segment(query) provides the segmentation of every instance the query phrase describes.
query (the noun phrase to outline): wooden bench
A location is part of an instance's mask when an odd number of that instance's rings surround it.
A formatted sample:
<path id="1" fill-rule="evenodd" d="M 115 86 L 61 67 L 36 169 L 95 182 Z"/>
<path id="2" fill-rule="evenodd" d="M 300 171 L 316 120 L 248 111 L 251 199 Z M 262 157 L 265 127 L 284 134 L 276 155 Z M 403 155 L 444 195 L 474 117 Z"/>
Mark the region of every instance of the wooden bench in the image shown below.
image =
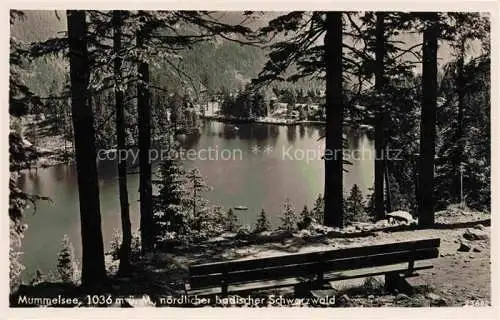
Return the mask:
<path id="1" fill-rule="evenodd" d="M 386 275 L 386 285 L 392 286 L 397 284 L 400 279 L 417 275 L 416 271 L 432 268 L 432 263 L 428 260 L 439 257 L 440 238 L 411 241 L 349 248 L 261 258 L 255 258 L 193 265 L 189 267 L 189 278 L 185 283 L 186 294 L 203 296 L 207 295 L 249 292 L 257 290 L 308 284 L 318 286 L 332 281 L 380 275 Z"/>

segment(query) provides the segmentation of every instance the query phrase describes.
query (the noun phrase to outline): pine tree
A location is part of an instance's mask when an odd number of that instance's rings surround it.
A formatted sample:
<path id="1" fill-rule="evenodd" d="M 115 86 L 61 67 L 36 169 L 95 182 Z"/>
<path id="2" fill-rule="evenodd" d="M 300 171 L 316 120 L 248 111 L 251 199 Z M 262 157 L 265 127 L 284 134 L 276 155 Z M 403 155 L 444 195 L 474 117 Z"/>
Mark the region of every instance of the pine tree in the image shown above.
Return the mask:
<path id="1" fill-rule="evenodd" d="M 256 223 L 256 225 L 254 231 L 258 233 L 261 232 L 265 231 L 269 231 L 271 229 L 271 225 L 267 216 L 266 212 L 262 209 L 259 215 L 259 217 Z"/>
<path id="2" fill-rule="evenodd" d="M 66 282 L 76 282 L 77 280 L 78 265 L 75 257 L 74 250 L 73 246 L 68 236 L 64 235 L 61 248 L 58 255 L 57 271 L 58 271 L 61 281 Z"/>
<path id="3" fill-rule="evenodd" d="M 301 213 L 300 214 L 300 220 L 302 220 L 303 222 L 304 219 L 311 218 L 311 213 L 308 208 L 307 205 L 304 205 L 304 207 Z"/>
<path id="4" fill-rule="evenodd" d="M 384 218 L 386 209 L 390 211 L 390 191 L 392 190 L 387 181 L 384 189 L 384 181 L 391 165 L 385 152 L 387 146 L 390 141 L 404 136 L 394 128 L 396 124 L 390 118 L 394 118 L 396 122 L 407 116 L 402 112 L 396 112 L 396 105 L 402 99 L 408 100 L 408 95 L 400 95 L 398 91 L 394 86 L 401 86 L 401 79 L 413 76 L 413 69 L 414 63 L 403 57 L 410 54 L 418 58 L 420 54 L 415 50 L 421 46 L 419 43 L 409 48 L 400 45 L 398 41 L 392 41 L 393 37 L 398 37 L 403 31 L 414 30 L 416 18 L 414 13 L 392 12 L 376 12 L 368 11 L 360 14 L 359 19 L 362 23 L 358 23 L 349 17 L 354 38 L 363 42 L 365 48 L 355 51 L 354 58 L 357 64 L 356 76 L 361 78 L 357 92 L 351 92 L 350 104 L 359 103 L 368 107 L 361 120 L 374 126 L 375 151 L 374 188 L 375 197 L 374 202 L 375 210 L 379 219 Z M 371 85 L 371 79 L 375 77 L 375 84 Z"/>
<path id="5" fill-rule="evenodd" d="M 324 200 L 321 194 L 320 193 L 314 203 L 313 207 L 311 210 L 311 217 L 314 218 L 317 223 L 321 224 L 323 223 L 324 207 Z"/>
<path id="6" fill-rule="evenodd" d="M 115 110 L 117 145 L 117 150 L 126 150 L 126 141 L 124 105 L 124 95 L 120 84 L 122 76 L 121 38 L 122 34 L 123 12 L 114 9 L 113 14 L 114 37 L 113 42 L 114 52 L 116 56 L 114 63 L 114 73 L 116 78 L 115 89 Z M 130 256 L 132 236 L 129 207 L 127 184 L 127 162 L 124 157 L 119 159 L 118 164 L 119 188 L 119 194 L 121 214 L 122 234 L 122 242 L 120 252 L 120 261 L 119 272 L 123 274 L 127 272 L 130 268 Z"/>
<path id="7" fill-rule="evenodd" d="M 436 135 L 436 121 L 437 99 L 437 58 L 439 27 L 438 13 L 426 13 L 423 18 L 426 26 L 423 32 L 423 53 L 422 76 L 422 106 L 420 132 L 420 195 L 418 212 L 419 220 L 419 225 L 423 227 L 431 227 L 434 223 L 434 210 L 435 206 L 434 191 L 434 170 Z"/>
<path id="8" fill-rule="evenodd" d="M 350 191 L 350 195 L 346 200 L 346 223 L 359 222 L 365 222 L 368 220 L 368 216 L 365 211 L 365 205 L 362 193 L 357 184 L 354 184 Z"/>
<path id="9" fill-rule="evenodd" d="M 146 59 L 139 59 L 137 68 L 139 76 L 137 84 L 137 103 L 139 136 L 138 140 L 139 148 L 139 154 L 140 180 L 139 184 L 140 200 L 140 226 L 142 246 L 143 252 L 150 252 L 153 247 L 154 238 L 153 227 L 152 202 L 151 158 L 149 160 L 151 144 L 151 121 L 150 82 L 149 64 Z M 150 36 L 151 26 L 145 23 L 147 17 L 140 17 L 141 22 L 143 22 L 136 35 L 136 44 L 139 52 L 145 51 L 145 43 Z M 140 10 L 139 14 L 144 13 Z"/>
<path id="10" fill-rule="evenodd" d="M 234 212 L 232 208 L 231 208 L 227 211 L 226 215 L 225 224 L 226 222 L 226 227 L 225 229 L 230 232 L 236 232 L 240 226 L 238 223 L 238 219 L 239 220 L 237 216 Z"/>
<path id="11" fill-rule="evenodd" d="M 188 182 L 189 200 L 190 207 L 192 211 L 192 215 L 193 219 L 197 220 L 199 215 L 200 214 L 207 210 L 207 201 L 203 196 L 203 192 L 210 191 L 211 187 L 207 184 L 205 179 L 197 168 L 194 168 L 188 172 L 187 171 L 186 177 Z"/>
<path id="12" fill-rule="evenodd" d="M 281 224 L 281 228 L 284 230 L 290 231 L 294 231 L 297 229 L 297 225 L 298 219 L 297 215 L 291 204 L 290 200 L 286 199 L 283 207 L 283 211 L 281 217 L 280 216 Z"/>
<path id="13" fill-rule="evenodd" d="M 36 269 L 35 274 L 35 276 L 31 279 L 30 284 L 31 286 L 35 286 L 39 284 L 44 281 L 44 277 L 40 269 Z"/>
<path id="14" fill-rule="evenodd" d="M 290 65 L 295 64 L 298 70 L 285 79 L 293 81 L 303 78 L 320 77 L 326 76 L 326 123 L 325 148 L 329 154 L 325 156 L 325 202 L 324 221 L 325 225 L 339 226 L 343 225 L 343 163 L 342 154 L 343 146 L 342 129 L 344 120 L 343 81 L 343 46 L 344 48 L 342 29 L 343 29 L 342 12 L 309 12 L 295 11 L 280 16 L 270 21 L 267 26 L 261 29 L 262 35 L 277 34 L 285 34 L 285 40 L 271 44 L 270 58 L 259 75 L 258 79 L 254 80 L 254 85 L 261 85 L 276 80 L 284 80 L 283 75 L 287 73 Z M 324 42 L 321 46 L 317 40 L 324 35 Z M 290 32 L 294 32 L 294 36 L 286 36 Z"/>
<path id="15" fill-rule="evenodd" d="M 222 207 L 217 205 L 215 206 L 208 207 L 200 212 L 198 217 L 193 222 L 194 226 L 192 236 L 193 240 L 204 240 L 214 236 L 217 236 L 224 232 L 225 229 L 226 217 Z"/>
<path id="16" fill-rule="evenodd" d="M 476 141 L 484 141 L 484 145 L 489 145 L 489 135 L 484 133 L 488 133 L 489 119 L 487 115 L 489 108 L 488 93 L 489 82 L 488 67 L 489 63 L 488 40 L 490 27 L 488 19 L 479 13 L 465 12 L 449 12 L 447 21 L 453 36 L 449 43 L 453 51 L 453 60 L 446 64 L 443 69 L 443 76 L 440 82 L 438 96 L 443 102 L 437 111 L 437 125 L 438 129 L 436 171 L 436 211 L 452 203 L 464 202 L 467 197 L 467 205 L 483 209 L 485 204 L 489 202 L 488 197 L 475 197 L 488 189 L 488 179 L 476 179 L 484 175 L 489 176 L 489 156 L 483 153 L 475 154 L 479 149 L 471 137 L 477 131 L 483 137 Z M 482 44 L 480 56 L 466 61 L 471 52 L 470 47 L 471 42 L 481 40 Z M 476 131 L 481 126 L 482 130 Z M 483 168 L 476 172 L 479 167 Z"/>
<path id="17" fill-rule="evenodd" d="M 190 224 L 194 232 L 198 232 L 206 237 L 217 233 L 216 229 L 222 229 L 223 226 L 219 220 L 221 216 L 221 209 L 217 207 L 209 207 L 208 202 L 203 195 L 206 192 L 211 190 L 211 188 L 207 183 L 205 179 L 197 168 L 192 168 L 186 175 L 188 198 L 186 204 L 186 210 L 189 212 Z"/>
<path id="18" fill-rule="evenodd" d="M 385 134 L 384 133 L 386 124 L 384 123 L 385 113 L 383 102 L 379 98 L 378 101 L 379 105 L 376 106 L 375 117 L 375 152 L 376 156 L 375 160 L 374 177 L 375 210 L 378 219 L 382 219 L 385 217 L 384 198 L 384 189 L 385 155 L 384 151 L 386 140 Z M 377 12 L 376 17 L 375 38 L 376 36 L 375 53 L 376 66 L 375 75 L 375 89 L 378 95 L 382 96 L 384 92 L 385 86 L 384 68 L 385 48 L 387 40 L 385 37 L 385 13 L 381 12 Z M 351 214 L 355 214 L 353 211 Z"/>
<path id="19" fill-rule="evenodd" d="M 159 187 L 159 194 L 154 196 L 153 208 L 154 212 L 154 233 L 156 242 L 160 242 L 170 233 L 174 233 L 180 236 L 188 233 L 190 229 L 189 224 L 190 220 L 188 215 L 193 211 L 187 212 L 185 204 L 188 200 L 188 191 L 186 187 L 186 183 L 185 171 L 178 159 L 173 158 L 163 161 L 160 165 L 158 171 L 159 175 L 159 179 L 152 182 Z"/>
<path id="20" fill-rule="evenodd" d="M 119 260 L 120 258 L 121 249 L 122 245 L 122 235 L 120 231 L 116 228 L 114 228 L 113 231 L 112 235 L 111 240 L 109 243 L 109 250 L 106 254 L 110 254 L 113 260 Z"/>
<path id="21" fill-rule="evenodd" d="M 106 278 L 106 273 L 104 263 L 104 254 L 101 224 L 99 193 L 97 174 L 95 141 L 92 110 L 89 104 L 89 74 L 90 70 L 87 43 L 87 27 L 85 11 L 77 10 L 67 10 L 68 35 L 70 54 L 70 69 L 72 105 L 72 115 L 74 128 L 76 157 L 81 221 L 82 249 L 82 282 L 84 286 L 101 285 Z"/>
<path id="22" fill-rule="evenodd" d="M 342 53 L 343 37 L 342 33 L 343 25 L 341 12 L 328 12 L 326 19 L 326 32 L 324 42 L 324 58 L 326 65 L 326 116 L 325 165 L 325 187 L 324 198 L 325 212 L 324 221 L 325 225 L 341 227 L 344 223 L 343 196 L 343 135 L 343 129 L 344 107 L 342 81 L 343 83 L 343 72 Z"/>
<path id="23" fill-rule="evenodd" d="M 463 201 L 460 198 L 462 187 L 463 166 L 465 162 L 465 156 L 466 138 L 464 137 L 466 116 L 467 76 L 465 72 L 465 59 L 468 52 L 469 42 L 473 40 L 480 40 L 484 41 L 488 37 L 489 25 L 488 19 L 479 13 L 457 12 L 450 12 L 448 15 L 451 20 L 450 27 L 454 36 L 451 45 L 454 50 L 454 54 L 456 58 L 453 64 L 451 64 L 454 68 L 454 84 L 457 106 L 455 126 L 453 134 L 454 148 L 451 153 L 451 161 L 450 166 L 454 172 L 452 173 L 453 181 L 451 191 L 451 201 L 458 202 Z"/>

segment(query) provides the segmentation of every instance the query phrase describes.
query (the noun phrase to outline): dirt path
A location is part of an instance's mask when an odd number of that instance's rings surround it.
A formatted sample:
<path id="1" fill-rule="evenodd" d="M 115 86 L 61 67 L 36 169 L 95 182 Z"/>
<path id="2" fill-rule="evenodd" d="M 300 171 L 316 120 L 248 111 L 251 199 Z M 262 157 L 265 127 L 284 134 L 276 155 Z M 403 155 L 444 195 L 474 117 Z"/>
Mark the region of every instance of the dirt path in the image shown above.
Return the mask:
<path id="1" fill-rule="evenodd" d="M 466 305 L 477 306 L 485 306 L 491 304 L 491 273 L 490 244 L 490 240 L 477 240 L 471 242 L 473 246 L 480 250 L 480 252 L 460 252 L 456 250 L 461 246 L 457 240 L 461 238 L 466 229 L 457 229 L 443 231 L 430 230 L 426 232 L 429 236 L 437 236 L 441 237 L 441 257 L 437 259 L 434 265 L 434 269 L 428 270 L 422 272 L 419 280 L 431 286 L 434 292 L 446 299 L 447 305 L 456 306 L 462 306 Z M 489 233 L 491 228 L 485 228 Z"/>
<path id="2" fill-rule="evenodd" d="M 187 275 L 187 267 L 192 264 L 236 259 L 257 258 L 296 253 L 301 253 L 387 243 L 408 241 L 429 238 L 441 238 L 440 257 L 433 261 L 434 269 L 420 271 L 419 276 L 407 279 L 416 289 L 416 293 L 410 296 L 385 292 L 383 288 L 379 293 L 369 293 L 365 290 L 353 290 L 357 293 L 349 294 L 351 302 L 350 306 L 405 306 L 418 307 L 434 305 L 459 306 L 486 306 L 491 303 L 490 250 L 490 227 L 479 225 L 476 218 L 460 217 L 461 223 L 466 222 L 467 227 L 461 226 L 454 219 L 447 225 L 435 229 L 383 232 L 379 231 L 367 236 L 359 237 L 310 239 L 298 237 L 288 238 L 273 242 L 257 244 L 237 244 L 233 242 L 227 245 L 208 243 L 196 250 L 181 250 L 174 253 L 157 253 L 145 262 L 140 275 L 146 279 L 140 283 L 157 283 L 161 293 L 167 287 L 177 291 L 181 287 L 182 281 Z M 468 229 L 482 232 L 483 240 L 465 240 L 464 235 Z M 468 252 L 458 251 L 463 241 L 470 246 Z"/>

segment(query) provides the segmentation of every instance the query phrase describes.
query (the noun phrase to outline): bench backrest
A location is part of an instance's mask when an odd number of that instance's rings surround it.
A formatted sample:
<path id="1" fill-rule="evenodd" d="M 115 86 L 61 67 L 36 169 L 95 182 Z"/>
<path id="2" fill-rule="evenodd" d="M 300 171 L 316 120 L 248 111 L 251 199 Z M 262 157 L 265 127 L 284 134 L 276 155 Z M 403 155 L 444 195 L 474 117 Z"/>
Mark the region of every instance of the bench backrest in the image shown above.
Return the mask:
<path id="1" fill-rule="evenodd" d="M 410 269 L 413 261 L 437 258 L 439 253 L 440 238 L 429 239 L 359 247 L 314 252 L 299 254 L 293 254 L 263 258 L 238 260 L 193 265 L 189 268 L 190 282 L 191 289 L 214 287 L 222 284 L 239 283 L 272 279 L 281 279 L 293 277 L 306 277 L 312 275 L 321 275 L 326 272 L 341 270 L 350 270 L 409 262 Z"/>

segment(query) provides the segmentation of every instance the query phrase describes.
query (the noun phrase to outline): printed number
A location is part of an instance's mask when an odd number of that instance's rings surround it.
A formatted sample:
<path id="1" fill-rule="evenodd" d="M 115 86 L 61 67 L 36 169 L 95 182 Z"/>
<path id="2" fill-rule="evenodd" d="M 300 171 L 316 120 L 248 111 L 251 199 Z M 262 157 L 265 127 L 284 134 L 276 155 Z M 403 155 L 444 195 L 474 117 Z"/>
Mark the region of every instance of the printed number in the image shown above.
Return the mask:
<path id="1" fill-rule="evenodd" d="M 113 303 L 113 300 L 111 296 L 99 295 L 87 295 L 87 302 L 88 304 L 99 305 L 104 305 L 104 304 L 108 305 Z"/>
<path id="2" fill-rule="evenodd" d="M 467 300 L 464 306 L 479 307 L 485 307 L 490 305 L 488 301 L 484 300 Z"/>

